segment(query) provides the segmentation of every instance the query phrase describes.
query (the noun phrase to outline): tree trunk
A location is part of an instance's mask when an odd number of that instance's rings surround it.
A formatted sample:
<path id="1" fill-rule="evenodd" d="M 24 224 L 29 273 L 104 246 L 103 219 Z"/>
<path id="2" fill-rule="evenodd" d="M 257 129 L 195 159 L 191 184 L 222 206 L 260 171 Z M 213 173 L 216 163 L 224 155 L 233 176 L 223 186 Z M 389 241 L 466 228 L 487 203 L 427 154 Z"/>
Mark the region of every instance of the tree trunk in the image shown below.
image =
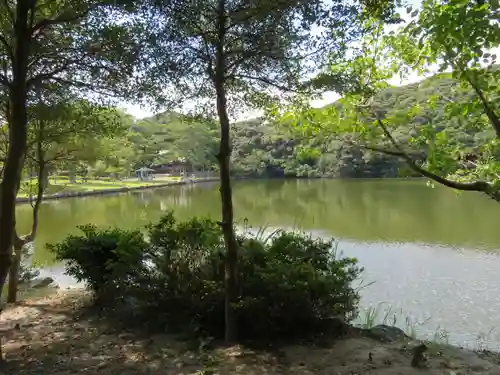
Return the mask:
<path id="1" fill-rule="evenodd" d="M 9 142 L 1 187 L 0 199 L 0 298 L 9 270 L 12 260 L 12 248 L 15 232 L 15 210 L 16 198 L 20 184 L 27 141 L 27 113 L 26 109 L 27 93 L 27 68 L 31 31 L 29 25 L 28 16 L 32 2 L 26 1 L 17 1 L 15 17 L 14 38 L 14 57 L 12 73 L 12 83 L 10 90 L 9 138 Z"/>
<path id="2" fill-rule="evenodd" d="M 223 234 L 226 248 L 225 265 L 225 341 L 228 343 L 234 342 L 237 337 L 237 324 L 234 312 L 233 304 L 237 302 L 237 265 L 238 247 L 235 236 L 234 229 L 233 208 L 230 175 L 230 158 L 231 154 L 230 133 L 230 126 L 227 108 L 227 104 L 225 84 L 225 77 L 226 73 L 224 49 L 226 27 L 225 4 L 225 0 L 219 0 L 218 9 L 218 41 L 216 63 L 214 80 L 217 96 L 217 110 L 221 129 L 219 153 L 217 158 L 220 166 L 220 188 L 222 211 L 222 216 L 221 227 Z"/>
<path id="3" fill-rule="evenodd" d="M 14 252 L 13 261 L 10 267 L 9 274 L 8 288 L 7 303 L 15 303 L 17 300 L 17 293 L 18 289 L 20 268 L 22 259 L 22 251 L 27 242 L 24 238 L 20 238 L 16 236 L 14 243 Z"/>
<path id="4" fill-rule="evenodd" d="M 50 184 L 49 174 L 49 170 L 50 169 L 46 168 L 43 174 L 42 179 L 44 186 L 44 188 L 47 188 Z"/>
<path id="5" fill-rule="evenodd" d="M 38 183 L 37 192 L 34 205 L 33 204 L 32 219 L 32 226 L 29 234 L 20 238 L 15 233 L 14 248 L 15 255 L 9 273 L 8 293 L 7 302 L 10 303 L 15 303 L 17 300 L 17 295 L 20 269 L 22 258 L 22 251 L 25 245 L 35 240 L 39 222 L 39 213 L 46 185 L 45 184 L 45 178 L 46 174 L 45 169 L 45 164 L 41 147 L 41 142 L 39 142 L 38 153 L 39 157 L 37 179 Z"/>

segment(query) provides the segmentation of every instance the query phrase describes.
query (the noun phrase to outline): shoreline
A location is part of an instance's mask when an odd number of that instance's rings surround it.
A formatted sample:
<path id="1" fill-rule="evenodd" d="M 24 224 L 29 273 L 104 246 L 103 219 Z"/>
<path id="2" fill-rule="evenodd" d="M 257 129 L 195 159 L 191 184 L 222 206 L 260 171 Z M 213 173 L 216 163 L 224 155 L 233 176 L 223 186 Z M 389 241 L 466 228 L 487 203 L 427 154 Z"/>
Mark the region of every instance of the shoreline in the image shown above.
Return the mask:
<path id="1" fill-rule="evenodd" d="M 7 307 L 0 318 L 5 343 L 3 349 L 7 362 L 3 369 L 5 374 L 64 374 L 76 372 L 90 372 L 95 375 L 128 374 L 175 375 L 181 372 L 188 374 L 215 373 L 241 375 L 263 373 L 271 375 L 298 375 L 309 374 L 328 375 L 371 374 L 375 375 L 464 374 L 500 374 L 500 355 L 494 352 L 466 349 L 450 345 L 422 341 L 408 336 L 398 328 L 380 325 L 365 329 L 346 326 L 347 331 L 339 337 L 322 336 L 314 340 L 281 342 L 279 346 L 264 349 L 260 349 L 242 344 L 229 346 L 219 345 L 218 341 L 209 341 L 207 345 L 194 344 L 179 335 L 160 333 L 145 336 L 143 331 L 127 328 L 110 319 L 104 325 L 102 319 L 95 319 L 97 312 L 91 309 L 89 293 L 84 291 L 57 291 L 44 297 L 35 297 Z"/>
<path id="2" fill-rule="evenodd" d="M 173 181 L 148 185 L 142 185 L 130 187 L 126 186 L 108 189 L 98 189 L 86 191 L 65 192 L 52 194 L 43 195 L 43 201 L 50 200 L 54 200 L 79 197 L 126 193 L 127 192 L 139 190 L 144 190 L 156 188 L 194 184 L 219 181 L 219 178 L 213 178 L 185 181 Z M 34 200 L 28 197 L 16 197 L 16 203 L 28 203 Z"/>
<path id="3" fill-rule="evenodd" d="M 50 194 L 43 195 L 43 201 L 50 200 L 56 200 L 60 199 L 81 197 L 124 193 L 132 191 L 167 187 L 220 181 L 218 177 L 217 177 L 203 179 L 186 181 L 173 181 L 155 184 L 134 186 L 131 187 L 125 186 L 114 188 L 89 190 L 87 191 L 79 191 L 65 192 Z M 270 177 L 260 177 L 238 176 L 232 178 L 235 180 L 260 180 L 264 179 L 277 180 L 334 180 L 340 178 L 328 177 Z M 28 203 L 34 200 L 33 198 L 25 197 L 16 197 L 16 203 Z M 382 180 L 387 178 L 347 178 L 339 180 Z M 395 178 L 398 180 L 411 180 L 422 179 L 417 177 L 410 178 Z"/>

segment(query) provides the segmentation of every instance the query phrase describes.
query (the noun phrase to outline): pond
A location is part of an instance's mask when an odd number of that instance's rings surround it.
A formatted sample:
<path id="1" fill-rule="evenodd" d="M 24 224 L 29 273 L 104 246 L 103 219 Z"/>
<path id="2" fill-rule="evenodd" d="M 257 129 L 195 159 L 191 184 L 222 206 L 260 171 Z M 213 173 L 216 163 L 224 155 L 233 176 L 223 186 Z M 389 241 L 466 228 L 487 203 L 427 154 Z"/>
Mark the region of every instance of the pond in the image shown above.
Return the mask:
<path id="1" fill-rule="evenodd" d="M 484 345 L 491 349 L 500 349 L 500 233 L 497 220 L 500 216 L 500 204 L 478 193 L 457 194 L 453 191 L 442 187 L 430 188 L 421 180 L 254 180 L 234 182 L 234 200 L 235 214 L 238 220 L 246 219 L 252 227 L 293 228 L 305 230 L 314 234 L 335 237 L 343 254 L 357 257 L 364 268 L 361 309 L 361 318 L 365 320 L 368 308 L 379 309 L 377 320 L 397 318 L 397 325 L 407 329 L 414 328 L 420 336 L 432 337 L 437 334 L 444 334 L 450 342 L 474 348 Z M 61 240 L 68 234 L 77 232 L 76 225 L 91 223 L 100 226 L 117 226 L 125 228 L 137 228 L 157 219 L 167 210 L 173 209 L 179 218 L 201 215 L 218 218 L 220 214 L 218 184 L 207 183 L 135 192 L 126 194 L 76 198 L 47 202 L 42 206 L 39 232 L 34 259 L 38 263 L 47 266 L 46 274 L 53 274 L 57 282 L 64 284 L 71 282 L 63 274 L 43 245 Z M 18 204 L 18 221 L 20 234 L 30 226 L 31 206 Z"/>

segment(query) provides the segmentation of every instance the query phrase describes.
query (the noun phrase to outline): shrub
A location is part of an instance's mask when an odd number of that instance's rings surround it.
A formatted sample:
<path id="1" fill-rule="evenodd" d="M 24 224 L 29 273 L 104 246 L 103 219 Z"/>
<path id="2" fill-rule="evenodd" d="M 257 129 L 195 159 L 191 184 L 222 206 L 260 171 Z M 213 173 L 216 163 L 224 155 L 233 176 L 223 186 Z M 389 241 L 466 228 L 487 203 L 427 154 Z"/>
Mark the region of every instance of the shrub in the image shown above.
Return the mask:
<path id="1" fill-rule="evenodd" d="M 77 227 L 83 232 L 83 236 L 70 235 L 62 242 L 54 245 L 48 244 L 47 248 L 55 253 L 57 260 L 64 261 L 66 265 L 66 273 L 72 276 L 79 282 L 84 282 L 92 290 L 99 301 L 109 297 L 122 297 L 114 293 L 116 289 L 121 289 L 125 294 L 127 284 L 132 284 L 146 269 L 144 261 L 149 247 L 140 231 L 131 231 L 115 229 L 98 230 L 94 225 L 86 225 Z M 103 301 L 110 304 L 110 301 Z"/>
<path id="2" fill-rule="evenodd" d="M 177 222 L 172 213 L 168 213 L 155 224 L 149 224 L 147 228 L 153 257 L 151 275 L 146 281 L 146 285 L 136 292 L 144 301 L 147 308 L 144 314 L 155 314 L 155 323 L 163 327 L 170 329 L 182 328 L 189 325 L 196 329 L 205 325 L 201 322 L 207 315 L 207 311 L 212 311 L 224 302 L 224 266 L 223 262 L 224 246 L 222 235 L 219 225 L 215 221 L 202 218 L 193 218 L 184 222 Z M 214 324 L 223 326 L 223 309 L 220 314 L 212 314 Z"/>
<path id="3" fill-rule="evenodd" d="M 217 337 L 223 337 L 224 321 L 224 250 L 222 233 L 218 224 L 210 219 L 195 218 L 179 223 L 170 212 L 158 222 L 147 226 L 148 245 L 138 232 L 129 232 L 116 229 L 98 232 L 94 227 L 84 227 L 84 237 L 71 236 L 61 244 L 53 246 L 59 259 L 68 261 L 67 272 L 86 282 L 97 293 L 110 289 L 123 300 L 131 297 L 135 302 L 133 312 L 135 320 L 156 329 L 187 329 Z M 245 339 L 281 338 L 308 334 L 325 329 L 332 318 L 352 319 L 356 315 L 359 296 L 351 285 L 362 271 L 351 258 L 337 259 L 334 253 L 332 240 L 313 239 L 303 234 L 279 231 L 268 240 L 239 236 L 238 241 L 240 247 L 238 273 L 239 299 L 235 306 L 240 338 Z"/>
<path id="4" fill-rule="evenodd" d="M 334 240 L 313 239 L 309 236 L 303 234 L 281 231 L 275 233 L 268 244 L 252 239 L 241 239 L 240 272 L 241 300 L 237 310 L 240 327 L 249 327 L 249 332 L 259 337 L 269 335 L 279 337 L 301 335 L 320 329 L 326 329 L 332 318 L 341 318 L 347 321 L 355 318 L 359 297 L 350 284 L 360 275 L 362 270 L 356 266 L 357 260 L 350 258 L 337 259 L 336 254 L 332 252 Z"/>

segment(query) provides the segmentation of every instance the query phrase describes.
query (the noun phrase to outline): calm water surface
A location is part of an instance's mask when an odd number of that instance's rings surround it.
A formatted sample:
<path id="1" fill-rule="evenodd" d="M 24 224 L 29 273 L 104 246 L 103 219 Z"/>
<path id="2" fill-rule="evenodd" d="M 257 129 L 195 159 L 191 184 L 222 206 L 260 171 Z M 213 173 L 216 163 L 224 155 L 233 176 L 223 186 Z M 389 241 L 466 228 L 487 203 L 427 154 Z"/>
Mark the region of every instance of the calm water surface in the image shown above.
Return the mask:
<path id="1" fill-rule="evenodd" d="M 251 225 L 303 229 L 320 235 L 333 236 L 339 241 L 339 248 L 345 255 L 356 256 L 365 270 L 362 282 L 372 284 L 362 290 L 362 310 L 371 306 L 380 309 L 379 319 L 386 315 L 392 319 L 396 316 L 400 326 L 415 325 L 418 334 L 432 337 L 439 329 L 446 329 L 450 342 L 475 347 L 480 344 L 485 344 L 492 349 L 500 349 L 500 232 L 498 222 L 500 215 L 500 204 L 475 193 L 457 194 L 446 188 L 428 188 L 420 181 L 370 180 L 349 181 L 327 180 L 273 180 L 269 181 L 239 181 L 234 184 L 234 203 L 236 217 L 241 220 L 246 218 Z M 117 226 L 125 228 L 137 228 L 157 219 L 167 210 L 174 209 L 179 219 L 196 215 L 218 217 L 220 210 L 218 184 L 200 184 L 110 196 L 88 197 L 48 202 L 42 206 L 40 227 L 34 260 L 47 266 L 47 273 L 53 273 L 61 284 L 72 282 L 63 276 L 44 246 L 47 242 L 57 242 L 68 234 L 77 232 L 76 225 L 91 223 L 101 226 Z M 18 225 L 27 230 L 30 222 L 31 209 L 30 205 L 18 205 Z"/>

